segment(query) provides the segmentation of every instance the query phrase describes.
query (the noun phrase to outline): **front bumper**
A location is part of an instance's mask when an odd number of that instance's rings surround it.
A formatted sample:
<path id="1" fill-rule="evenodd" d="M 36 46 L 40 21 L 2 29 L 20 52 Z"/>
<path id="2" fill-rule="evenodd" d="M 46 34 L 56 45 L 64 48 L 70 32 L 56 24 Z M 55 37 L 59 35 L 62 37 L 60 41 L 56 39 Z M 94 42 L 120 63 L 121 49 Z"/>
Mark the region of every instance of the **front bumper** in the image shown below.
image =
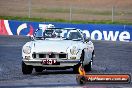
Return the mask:
<path id="1" fill-rule="evenodd" d="M 23 62 L 27 65 L 36 66 L 49 67 L 67 67 L 71 66 L 72 67 L 76 65 L 81 61 L 79 60 L 58 60 L 56 61 L 60 64 L 56 65 L 46 65 L 42 64 L 42 60 L 23 60 Z"/>

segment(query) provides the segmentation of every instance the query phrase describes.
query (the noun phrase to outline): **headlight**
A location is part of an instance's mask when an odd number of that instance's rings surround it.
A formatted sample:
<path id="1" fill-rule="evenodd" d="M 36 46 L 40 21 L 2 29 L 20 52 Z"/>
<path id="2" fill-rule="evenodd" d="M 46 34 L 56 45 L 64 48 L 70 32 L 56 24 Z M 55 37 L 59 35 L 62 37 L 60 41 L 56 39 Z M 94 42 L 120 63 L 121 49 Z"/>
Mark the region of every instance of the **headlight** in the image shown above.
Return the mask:
<path id="1" fill-rule="evenodd" d="M 26 54 L 30 54 L 31 52 L 31 47 L 30 46 L 27 46 L 23 47 L 23 52 Z"/>
<path id="2" fill-rule="evenodd" d="M 73 55 L 77 55 L 77 54 L 79 51 L 76 46 L 73 46 L 71 50 L 70 48 L 70 53 Z"/>

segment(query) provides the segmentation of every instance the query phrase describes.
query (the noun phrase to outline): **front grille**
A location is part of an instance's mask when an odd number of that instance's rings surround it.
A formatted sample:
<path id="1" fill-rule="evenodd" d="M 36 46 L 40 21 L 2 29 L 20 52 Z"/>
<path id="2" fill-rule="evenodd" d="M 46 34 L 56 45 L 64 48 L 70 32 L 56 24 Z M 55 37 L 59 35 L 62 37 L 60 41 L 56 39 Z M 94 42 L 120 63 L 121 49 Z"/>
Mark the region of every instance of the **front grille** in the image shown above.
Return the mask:
<path id="1" fill-rule="evenodd" d="M 56 58 L 57 59 L 58 58 L 63 59 L 67 59 L 67 54 L 63 53 L 33 53 L 32 56 L 34 59 L 42 59 L 46 58 L 44 59 L 51 58 Z"/>
<path id="2" fill-rule="evenodd" d="M 46 54 L 39 54 L 39 58 L 46 58 Z"/>
<path id="3" fill-rule="evenodd" d="M 56 58 L 56 55 L 54 54 L 49 54 L 49 56 L 48 54 L 49 58 Z"/>
<path id="4" fill-rule="evenodd" d="M 59 54 L 59 58 L 66 58 L 66 54 Z"/>

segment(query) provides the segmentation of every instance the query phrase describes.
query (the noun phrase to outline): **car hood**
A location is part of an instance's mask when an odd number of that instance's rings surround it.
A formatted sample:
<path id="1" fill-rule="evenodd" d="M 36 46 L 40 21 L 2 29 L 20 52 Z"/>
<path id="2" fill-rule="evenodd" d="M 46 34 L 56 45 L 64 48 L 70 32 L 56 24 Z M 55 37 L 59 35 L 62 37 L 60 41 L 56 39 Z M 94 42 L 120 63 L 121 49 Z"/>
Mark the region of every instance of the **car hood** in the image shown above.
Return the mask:
<path id="1" fill-rule="evenodd" d="M 79 43 L 83 43 L 81 41 L 77 41 L 67 40 L 35 40 L 37 41 L 33 41 L 33 51 L 36 52 L 59 52 L 57 53 L 62 52 L 67 52 L 67 49 L 73 45 L 78 45 Z"/>

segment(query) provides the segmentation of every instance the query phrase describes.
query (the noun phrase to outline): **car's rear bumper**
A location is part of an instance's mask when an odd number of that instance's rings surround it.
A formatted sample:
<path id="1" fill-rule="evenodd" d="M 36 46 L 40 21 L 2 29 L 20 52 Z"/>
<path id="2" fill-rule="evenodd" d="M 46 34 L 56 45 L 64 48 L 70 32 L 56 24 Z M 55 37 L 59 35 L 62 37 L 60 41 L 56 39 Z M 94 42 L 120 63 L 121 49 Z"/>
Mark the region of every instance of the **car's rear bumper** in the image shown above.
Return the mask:
<path id="1" fill-rule="evenodd" d="M 56 62 L 60 64 L 54 65 L 46 65 L 42 64 L 42 60 L 23 60 L 23 62 L 27 65 L 36 66 L 49 67 L 64 67 L 71 66 L 71 67 L 76 65 L 81 61 L 79 60 L 60 60 Z"/>

